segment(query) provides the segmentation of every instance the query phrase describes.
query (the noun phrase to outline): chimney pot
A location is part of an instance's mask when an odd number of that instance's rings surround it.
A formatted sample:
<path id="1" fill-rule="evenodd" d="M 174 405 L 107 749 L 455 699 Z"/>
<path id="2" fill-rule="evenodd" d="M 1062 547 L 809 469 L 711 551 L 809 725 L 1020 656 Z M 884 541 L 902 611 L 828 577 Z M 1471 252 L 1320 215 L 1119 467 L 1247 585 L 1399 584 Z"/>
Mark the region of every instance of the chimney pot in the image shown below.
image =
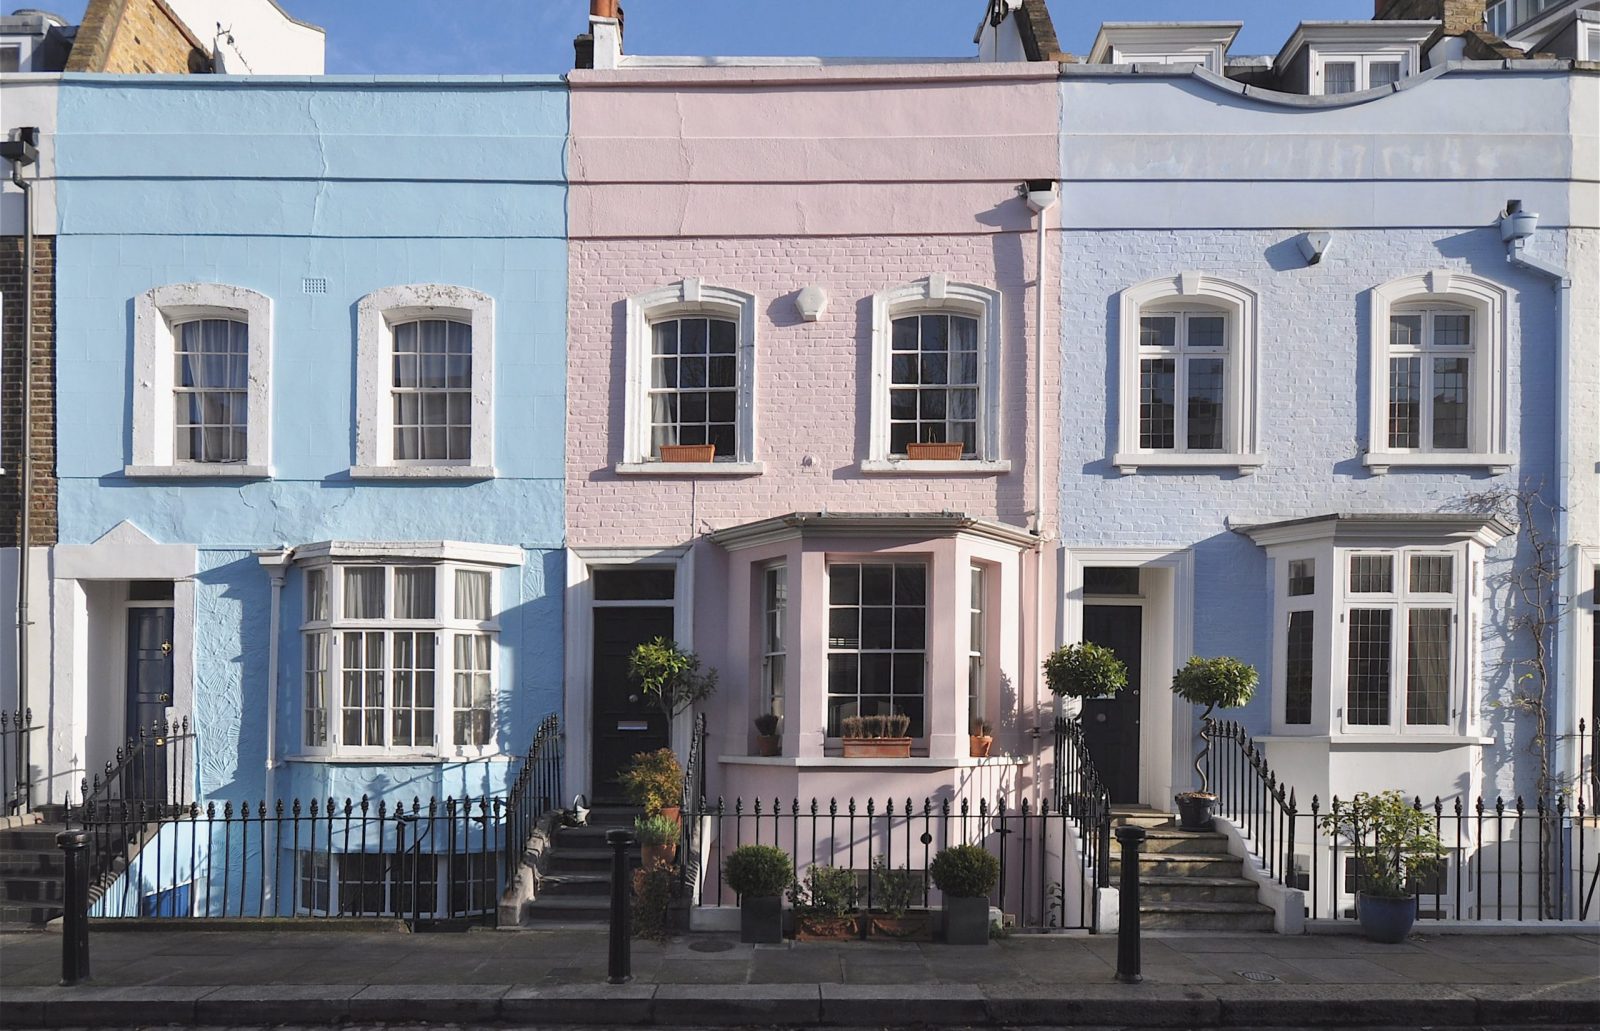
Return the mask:
<path id="1" fill-rule="evenodd" d="M 590 16 L 616 19 L 618 15 L 619 0 L 590 0 Z"/>

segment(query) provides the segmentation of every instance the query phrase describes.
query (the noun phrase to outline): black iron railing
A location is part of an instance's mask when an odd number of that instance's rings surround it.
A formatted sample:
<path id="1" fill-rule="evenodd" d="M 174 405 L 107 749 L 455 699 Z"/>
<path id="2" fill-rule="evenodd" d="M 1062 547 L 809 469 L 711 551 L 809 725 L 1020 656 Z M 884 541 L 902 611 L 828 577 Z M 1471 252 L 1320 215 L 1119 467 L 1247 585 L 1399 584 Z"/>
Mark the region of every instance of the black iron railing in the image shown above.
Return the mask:
<path id="1" fill-rule="evenodd" d="M 0 710 L 0 815 L 18 815 L 30 812 L 32 807 L 32 735 L 42 727 L 34 724 L 31 708 L 11 711 Z"/>
<path id="2" fill-rule="evenodd" d="M 1267 763 L 1263 751 L 1238 723 L 1230 721 L 1219 721 L 1208 717 L 1202 723 L 1202 734 L 1207 746 L 1203 754 L 1206 783 L 1217 798 L 1216 811 L 1239 829 L 1253 855 L 1267 874 L 1286 886 L 1290 885 L 1296 852 L 1297 799 L 1294 789 L 1282 783 Z"/>
<path id="3" fill-rule="evenodd" d="M 563 742 L 559 718 L 551 713 L 540 724 L 508 791 L 505 810 L 506 829 L 502 859 L 502 873 L 508 885 L 516 877 L 523 861 L 527 843 L 542 820 L 562 804 L 562 786 Z"/>
<path id="4" fill-rule="evenodd" d="M 1078 833 L 1080 858 L 1087 878 L 1098 888 L 1110 887 L 1111 827 L 1111 799 L 1093 761 L 1085 739 L 1082 724 L 1075 719 L 1057 718 L 1054 728 L 1054 797 L 1056 805 L 1071 819 Z M 1091 927 L 1098 932 L 1098 913 L 1091 914 Z"/>
<path id="5" fill-rule="evenodd" d="M 687 757 L 684 766 L 682 811 L 692 816 L 706 809 L 706 773 L 704 757 L 708 731 L 706 714 L 700 713 L 695 715 Z M 699 881 L 703 860 L 700 840 L 697 833 L 700 825 L 693 819 L 685 818 L 680 828 L 679 862 L 680 880 L 683 885 L 697 885 Z"/>
<path id="6" fill-rule="evenodd" d="M 162 806 L 182 808 L 194 800 L 192 781 L 193 736 L 187 717 L 167 721 L 156 721 L 129 737 L 104 768 L 82 781 L 81 804 L 95 803 L 102 806 L 122 802 L 142 802 L 154 813 Z"/>
<path id="7" fill-rule="evenodd" d="M 1015 919 L 1019 927 L 1040 929 L 1089 927 L 1093 912 L 1093 886 L 1086 884 L 1073 844 L 1072 821 L 1063 810 L 1049 803 L 1008 806 L 1004 800 L 891 800 L 789 802 L 734 799 L 731 804 L 721 798 L 690 816 L 711 843 L 706 874 L 695 896 L 697 905 L 731 905 L 737 900 L 722 881 L 722 858 L 742 844 L 776 845 L 790 854 L 800 879 L 811 866 L 830 865 L 855 870 L 861 885 L 861 905 L 870 909 L 875 899 L 874 863 L 881 860 L 896 870 L 909 870 L 922 878 L 923 905 L 942 901 L 927 875 L 928 865 L 940 849 L 954 844 L 977 844 L 998 858 L 1000 874 L 990 901 Z"/>

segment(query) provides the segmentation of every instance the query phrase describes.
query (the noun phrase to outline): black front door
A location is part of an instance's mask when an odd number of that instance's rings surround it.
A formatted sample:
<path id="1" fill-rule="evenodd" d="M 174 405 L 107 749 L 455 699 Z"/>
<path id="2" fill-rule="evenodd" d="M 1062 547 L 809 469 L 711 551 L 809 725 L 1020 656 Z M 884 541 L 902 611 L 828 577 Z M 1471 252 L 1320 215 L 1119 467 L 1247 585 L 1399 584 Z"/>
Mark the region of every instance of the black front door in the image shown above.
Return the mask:
<path id="1" fill-rule="evenodd" d="M 636 646 L 657 637 L 672 638 L 674 630 L 674 609 L 661 606 L 595 607 L 594 611 L 592 779 L 594 800 L 613 801 L 622 799 L 616 776 L 635 754 L 669 746 L 669 720 L 652 701 L 645 698 L 628 674 L 629 655 Z"/>
<path id="2" fill-rule="evenodd" d="M 1089 751 L 1114 803 L 1137 803 L 1139 788 L 1140 700 L 1142 633 L 1142 608 L 1136 605 L 1089 605 L 1084 608 L 1084 639 L 1110 649 L 1127 667 L 1128 685 L 1110 699 L 1087 699 L 1083 705 L 1082 720 Z"/>
<path id="3" fill-rule="evenodd" d="M 168 782 L 167 769 L 166 712 L 171 703 L 173 679 L 173 639 L 174 609 L 166 606 L 128 608 L 127 631 L 128 643 L 126 721 L 127 736 L 136 745 L 137 753 L 125 775 L 123 788 L 128 797 L 158 802 L 166 802 Z M 142 733 L 143 749 L 138 748 Z"/>

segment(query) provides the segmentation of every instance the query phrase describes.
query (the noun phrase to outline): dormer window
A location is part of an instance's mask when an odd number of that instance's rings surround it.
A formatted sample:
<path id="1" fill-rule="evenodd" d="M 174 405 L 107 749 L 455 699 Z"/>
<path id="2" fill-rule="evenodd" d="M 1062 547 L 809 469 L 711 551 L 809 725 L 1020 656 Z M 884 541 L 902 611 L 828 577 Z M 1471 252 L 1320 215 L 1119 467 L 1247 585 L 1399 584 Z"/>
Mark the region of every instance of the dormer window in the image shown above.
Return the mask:
<path id="1" fill-rule="evenodd" d="M 1273 63 L 1284 90 L 1315 96 L 1343 96 L 1392 87 L 1399 81 L 1422 70 L 1422 46 L 1440 26 L 1436 21 L 1382 21 L 1352 22 L 1302 22 Z"/>
<path id="2" fill-rule="evenodd" d="M 1144 64 L 1203 67 L 1219 75 L 1223 74 L 1226 52 L 1243 24 L 1238 22 L 1148 23 L 1119 23 L 1103 23 L 1090 52 L 1089 63 L 1120 65 Z"/>
<path id="3" fill-rule="evenodd" d="M 1340 95 L 1392 85 L 1403 76 L 1406 58 L 1404 54 L 1383 53 L 1367 55 L 1320 55 L 1312 93 L 1323 95 Z"/>

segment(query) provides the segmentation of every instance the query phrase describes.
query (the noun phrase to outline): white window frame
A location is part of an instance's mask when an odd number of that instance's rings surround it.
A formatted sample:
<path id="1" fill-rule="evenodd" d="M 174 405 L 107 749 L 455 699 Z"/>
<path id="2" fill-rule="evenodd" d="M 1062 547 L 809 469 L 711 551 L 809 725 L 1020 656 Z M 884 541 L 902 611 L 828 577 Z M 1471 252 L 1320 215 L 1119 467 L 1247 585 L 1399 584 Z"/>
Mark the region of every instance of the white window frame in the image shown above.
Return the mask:
<path id="1" fill-rule="evenodd" d="M 1151 279 L 1127 288 L 1120 295 L 1117 433 L 1112 462 L 1122 474 L 1134 474 L 1142 468 L 1230 469 L 1247 476 L 1264 463 L 1258 452 L 1257 378 L 1258 299 L 1254 290 L 1198 271 Z M 1224 348 L 1223 446 L 1220 450 L 1192 451 L 1143 449 L 1140 445 L 1139 420 L 1140 361 L 1140 317 L 1147 309 L 1153 314 L 1175 310 L 1194 313 L 1199 309 L 1211 309 L 1225 315 L 1227 341 Z"/>
<path id="2" fill-rule="evenodd" d="M 1441 269 L 1398 279 L 1372 289 L 1369 337 L 1371 354 L 1368 417 L 1368 448 L 1362 462 L 1374 476 L 1405 467 L 1484 469 L 1496 475 L 1508 472 L 1512 462 L 1507 443 L 1506 290 L 1481 277 Z M 1474 339 L 1471 349 L 1461 351 L 1472 359 L 1469 375 L 1469 444 L 1465 450 L 1397 450 L 1388 446 L 1389 364 L 1394 352 L 1390 344 L 1390 319 L 1398 311 L 1439 306 L 1462 307 L 1471 311 Z"/>
<path id="3" fill-rule="evenodd" d="M 1273 664 L 1281 689 L 1274 701 L 1273 722 L 1276 733 L 1303 734 L 1326 729 L 1328 705 L 1321 693 L 1321 685 L 1325 684 L 1329 658 L 1327 645 L 1331 632 L 1329 616 L 1330 576 L 1329 562 L 1322 553 L 1308 548 L 1285 552 L 1274 565 L 1278 573 L 1274 594 L 1277 601 L 1274 625 Z M 1288 719 L 1288 634 L 1292 613 L 1309 613 L 1312 620 L 1312 671 L 1310 717 L 1309 721 L 1292 723 Z M 1299 562 L 1313 563 L 1314 590 L 1310 594 L 1290 595 L 1289 590 L 1293 564 Z"/>
<path id="4" fill-rule="evenodd" d="M 854 655 L 858 657 L 868 654 L 886 654 L 892 657 L 909 653 L 921 654 L 922 661 L 922 699 L 923 711 L 921 734 L 912 733 L 913 748 L 926 747 L 932 735 L 932 710 L 936 704 L 947 704 L 954 699 L 936 696 L 931 679 L 931 658 L 936 648 L 934 637 L 934 580 L 939 565 L 935 556 L 928 554 L 904 553 L 879 553 L 868 555 L 829 555 L 824 565 L 822 581 L 824 619 L 831 622 L 832 609 L 852 606 L 835 606 L 831 600 L 832 577 L 835 569 L 847 566 L 866 567 L 916 567 L 922 569 L 924 578 L 924 642 L 921 650 L 902 649 L 897 647 L 868 649 L 863 646 L 859 637 L 855 648 L 835 647 L 825 623 L 822 676 L 823 713 L 825 721 L 833 698 L 829 669 L 833 655 Z M 843 738 L 829 730 L 824 743 L 829 746 L 839 745 Z M 859 667 L 856 696 L 858 701 L 862 696 Z M 866 607 L 859 598 L 854 606 L 858 612 Z M 891 603 L 891 611 L 898 611 L 900 604 Z"/>
<path id="5" fill-rule="evenodd" d="M 944 274 L 932 274 L 924 279 L 873 295 L 871 338 L 871 402 L 868 457 L 859 464 L 862 474 L 997 474 L 1011 471 L 1011 463 L 1004 457 L 1001 445 L 1002 294 L 997 290 L 974 284 L 950 281 Z M 913 461 L 890 453 L 890 405 L 893 320 L 910 314 L 954 313 L 978 320 L 978 374 L 977 439 L 974 457 L 950 461 Z"/>
<path id="6" fill-rule="evenodd" d="M 134 335 L 131 462 L 123 469 L 126 477 L 256 479 L 271 476 L 271 370 L 273 325 L 272 300 L 266 295 L 241 286 L 216 283 L 180 283 L 154 287 L 134 299 Z M 175 354 L 177 325 L 201 319 L 226 319 L 246 323 L 248 339 L 247 425 L 245 462 L 178 461 L 176 457 Z"/>
<path id="7" fill-rule="evenodd" d="M 487 294 L 462 286 L 442 284 L 412 284 L 381 288 L 360 298 L 357 308 L 357 375 L 356 464 L 349 470 L 353 478 L 489 479 L 494 477 L 494 360 L 495 304 Z M 467 323 L 471 329 L 471 406 L 472 418 L 470 460 L 451 462 L 395 459 L 393 440 L 393 358 L 394 326 L 421 319 L 442 319 Z"/>
<path id="8" fill-rule="evenodd" d="M 786 710 L 789 666 L 788 659 L 788 564 L 783 560 L 760 567 L 760 596 L 762 612 L 760 681 L 761 685 L 760 711 L 784 717 Z M 769 582 L 776 580 L 777 589 L 775 603 L 769 604 Z"/>
<path id="9" fill-rule="evenodd" d="M 1331 50 L 1313 49 L 1311 94 L 1321 96 L 1350 96 L 1376 87 L 1371 86 L 1371 69 L 1374 64 L 1399 64 L 1397 83 L 1413 73 L 1418 66 L 1419 51 L 1413 47 L 1402 46 L 1371 50 Z M 1348 94 L 1327 94 L 1325 70 L 1329 63 L 1350 63 L 1355 65 L 1355 89 Z M 1392 88 L 1392 84 L 1384 84 L 1382 88 Z"/>
<path id="10" fill-rule="evenodd" d="M 756 295 L 707 283 L 698 278 L 689 278 L 627 299 L 625 321 L 625 386 L 622 460 L 613 469 L 618 474 L 660 476 L 741 476 L 761 474 L 765 467 L 758 461 L 757 434 Z M 696 315 L 730 319 L 736 324 L 736 380 L 738 391 L 736 407 L 736 453 L 729 459 L 703 463 L 660 462 L 652 453 L 648 394 L 652 352 L 652 324 L 657 320 Z"/>
<path id="11" fill-rule="evenodd" d="M 296 559 L 304 574 L 319 570 L 326 576 L 326 619 L 309 619 L 309 575 L 298 578 L 301 602 L 300 657 L 290 684 L 301 723 L 296 748 L 299 755 L 338 758 L 403 758 L 412 759 L 482 758 L 498 754 L 500 732 L 509 713 L 499 710 L 503 699 L 505 649 L 501 648 L 502 569 L 522 564 L 521 548 L 453 542 L 406 544 L 327 542 L 298 549 Z M 384 670 L 384 745 L 350 745 L 342 742 L 342 651 L 340 635 L 347 632 L 382 632 L 385 637 Z M 396 632 L 431 632 L 435 635 L 434 666 L 434 739 L 430 744 L 392 745 L 394 649 L 393 636 Z M 495 701 L 488 740 L 482 744 L 454 744 L 454 637 L 458 634 L 488 634 L 491 638 L 490 695 Z M 383 618 L 354 619 L 343 616 L 344 571 L 353 568 L 385 569 L 385 605 Z M 394 616 L 394 568 L 425 568 L 434 570 L 434 616 L 430 619 L 399 619 Z M 314 635 L 321 635 L 325 654 L 326 739 L 320 744 L 307 743 L 307 655 Z M 454 607 L 456 571 L 490 573 L 491 614 L 482 620 L 456 618 Z"/>

